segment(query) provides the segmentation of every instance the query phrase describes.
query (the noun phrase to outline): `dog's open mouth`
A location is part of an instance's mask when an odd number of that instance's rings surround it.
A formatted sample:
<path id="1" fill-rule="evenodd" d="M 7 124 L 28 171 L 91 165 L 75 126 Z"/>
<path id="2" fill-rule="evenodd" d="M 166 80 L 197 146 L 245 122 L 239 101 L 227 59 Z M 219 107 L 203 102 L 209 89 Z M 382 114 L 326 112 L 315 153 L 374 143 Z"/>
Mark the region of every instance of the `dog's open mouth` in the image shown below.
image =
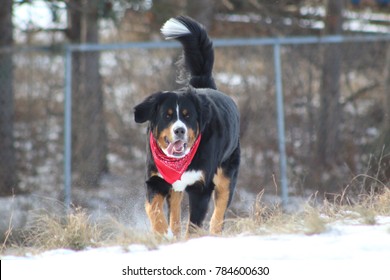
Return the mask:
<path id="1" fill-rule="evenodd" d="M 177 140 L 174 142 L 169 142 L 167 138 L 165 138 L 165 140 L 168 146 L 167 147 L 165 150 L 165 151 L 168 156 L 175 157 L 181 157 L 185 155 L 186 154 L 187 146 L 188 145 L 186 141 L 182 140 Z"/>

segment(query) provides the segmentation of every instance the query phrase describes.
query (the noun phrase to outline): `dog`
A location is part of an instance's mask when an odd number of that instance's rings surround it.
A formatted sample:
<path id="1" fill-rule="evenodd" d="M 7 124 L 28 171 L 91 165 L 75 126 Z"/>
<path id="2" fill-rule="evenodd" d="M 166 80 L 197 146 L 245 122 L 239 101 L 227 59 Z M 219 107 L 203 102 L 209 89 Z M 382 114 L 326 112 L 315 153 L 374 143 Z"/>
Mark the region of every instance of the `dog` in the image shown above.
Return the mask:
<path id="1" fill-rule="evenodd" d="M 163 235 L 172 232 L 177 238 L 181 233 L 181 203 L 184 191 L 188 192 L 189 208 L 189 222 L 187 228 L 187 235 L 193 234 L 201 227 L 207 213 L 210 198 L 214 194 L 214 210 L 210 223 L 210 234 L 220 234 L 222 230 L 226 211 L 231 201 L 236 185 L 240 162 L 239 119 L 239 112 L 236 104 L 231 98 L 216 89 L 216 85 L 212 76 L 214 57 L 213 45 L 204 27 L 199 23 L 189 17 L 181 16 L 169 19 L 160 30 L 166 39 L 177 39 L 183 47 L 183 63 L 190 76 L 186 87 L 171 91 L 162 91 L 152 94 L 134 108 L 134 118 L 136 123 L 143 123 L 148 122 L 147 137 L 148 146 L 147 151 L 147 171 L 146 178 L 147 197 L 145 207 L 153 232 Z M 164 214 L 164 204 L 166 200 L 168 205 L 168 220 Z"/>

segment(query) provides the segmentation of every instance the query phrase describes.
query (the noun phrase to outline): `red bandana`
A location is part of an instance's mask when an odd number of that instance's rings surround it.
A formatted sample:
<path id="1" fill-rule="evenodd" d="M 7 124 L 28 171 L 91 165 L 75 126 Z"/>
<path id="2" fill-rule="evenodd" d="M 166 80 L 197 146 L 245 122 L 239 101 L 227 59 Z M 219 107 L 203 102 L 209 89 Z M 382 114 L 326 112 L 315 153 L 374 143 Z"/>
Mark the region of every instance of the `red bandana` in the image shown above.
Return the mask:
<path id="1" fill-rule="evenodd" d="M 181 158 L 175 158 L 166 156 L 163 151 L 159 147 L 151 132 L 150 132 L 150 146 L 154 161 L 159 172 L 162 176 L 164 180 L 170 184 L 172 184 L 181 178 L 182 174 L 186 171 L 192 160 L 198 148 L 201 139 L 201 135 L 199 135 L 194 144 L 191 148 L 188 154 Z"/>

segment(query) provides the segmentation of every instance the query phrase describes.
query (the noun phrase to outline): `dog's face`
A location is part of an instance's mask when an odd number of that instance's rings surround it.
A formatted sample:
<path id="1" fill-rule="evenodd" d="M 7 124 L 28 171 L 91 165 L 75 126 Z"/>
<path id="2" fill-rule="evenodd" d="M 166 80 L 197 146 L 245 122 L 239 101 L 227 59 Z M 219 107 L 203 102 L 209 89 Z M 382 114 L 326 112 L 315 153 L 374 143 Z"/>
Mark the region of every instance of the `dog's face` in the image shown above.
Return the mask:
<path id="1" fill-rule="evenodd" d="M 134 115 L 136 123 L 150 122 L 150 129 L 159 147 L 167 156 L 175 158 L 180 158 L 184 156 L 189 152 L 200 132 L 201 126 L 201 110 L 199 102 L 194 94 L 188 92 L 179 94 L 174 92 L 160 92 L 152 95 L 147 98 L 141 103 L 135 107 Z"/>

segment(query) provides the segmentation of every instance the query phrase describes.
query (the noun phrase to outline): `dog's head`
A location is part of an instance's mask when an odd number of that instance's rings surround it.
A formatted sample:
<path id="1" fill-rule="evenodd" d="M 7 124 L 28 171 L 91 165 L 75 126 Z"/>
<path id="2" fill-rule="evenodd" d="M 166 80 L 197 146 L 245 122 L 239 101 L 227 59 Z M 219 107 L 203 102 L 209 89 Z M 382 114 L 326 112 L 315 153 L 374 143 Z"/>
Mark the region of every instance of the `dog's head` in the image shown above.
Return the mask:
<path id="1" fill-rule="evenodd" d="M 184 157 L 190 150 L 205 125 L 205 121 L 207 114 L 206 110 L 202 108 L 201 103 L 197 95 L 189 90 L 184 92 L 158 92 L 148 97 L 134 108 L 134 118 L 137 123 L 143 123 L 149 121 L 150 130 L 160 149 L 169 157 L 178 158 Z"/>

